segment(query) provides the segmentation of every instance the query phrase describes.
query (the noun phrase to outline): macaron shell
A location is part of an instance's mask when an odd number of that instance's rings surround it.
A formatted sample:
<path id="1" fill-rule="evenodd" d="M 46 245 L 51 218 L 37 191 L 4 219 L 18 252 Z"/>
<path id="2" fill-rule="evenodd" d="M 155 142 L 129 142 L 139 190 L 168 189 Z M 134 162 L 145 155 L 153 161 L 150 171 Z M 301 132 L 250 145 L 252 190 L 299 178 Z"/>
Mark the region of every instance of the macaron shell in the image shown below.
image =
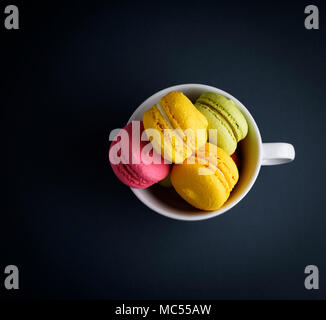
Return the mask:
<path id="1" fill-rule="evenodd" d="M 206 118 L 198 111 L 190 100 L 181 92 L 172 91 L 162 98 L 161 98 L 160 102 L 163 108 L 174 128 L 180 128 L 183 130 L 190 128 L 194 130 L 201 129 L 206 129 L 208 124 Z"/>
<path id="2" fill-rule="evenodd" d="M 205 166 L 197 164 L 178 164 L 173 166 L 171 173 L 171 182 L 176 191 L 183 199 L 196 208 L 207 211 L 216 210 L 222 206 L 228 198 L 229 192 L 225 186 L 226 182 L 221 181 L 215 174 L 203 175 L 198 175 L 199 169 L 208 170 Z"/>
<path id="3" fill-rule="evenodd" d="M 227 122 L 218 112 L 214 112 L 211 108 L 198 102 L 197 101 L 195 105 L 199 111 L 205 116 L 208 122 L 208 138 L 210 142 L 220 147 L 225 150 L 228 154 L 232 154 L 236 150 L 237 142 L 232 129 Z M 210 131 L 209 129 L 214 129 Z"/>
<path id="4" fill-rule="evenodd" d="M 220 113 L 228 122 L 231 127 L 236 138 L 238 142 L 246 137 L 248 130 L 248 126 L 247 122 L 245 118 L 240 110 L 233 101 L 219 94 L 211 92 L 206 92 L 201 95 L 197 100 L 197 102 L 201 103 L 210 107 Z"/>
<path id="5" fill-rule="evenodd" d="M 238 180 L 239 176 L 238 170 L 232 158 L 222 149 L 210 143 L 206 143 L 205 147 L 199 149 L 197 153 L 188 159 L 185 160 L 183 164 L 174 165 L 171 172 L 171 181 L 174 188 L 181 197 L 196 208 L 207 211 L 216 210 L 222 206 L 227 200 L 231 192 Z"/>

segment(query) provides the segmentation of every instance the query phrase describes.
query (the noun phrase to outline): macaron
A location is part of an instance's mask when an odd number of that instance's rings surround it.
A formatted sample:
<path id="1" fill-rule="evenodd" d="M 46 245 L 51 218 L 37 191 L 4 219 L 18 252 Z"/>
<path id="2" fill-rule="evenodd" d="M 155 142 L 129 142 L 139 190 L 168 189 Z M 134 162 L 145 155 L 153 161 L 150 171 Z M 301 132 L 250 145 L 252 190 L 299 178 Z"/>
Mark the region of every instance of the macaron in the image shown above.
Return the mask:
<path id="1" fill-rule="evenodd" d="M 204 147 L 198 150 L 196 154 L 185 160 L 183 164 L 175 164 L 172 169 L 171 174 L 171 181 L 173 186 L 176 191 L 183 199 L 196 208 L 206 211 L 213 211 L 221 208 L 228 198 L 232 190 L 239 179 L 239 175 L 237 167 L 231 157 L 222 149 L 213 144 L 207 143 Z"/>
<path id="2" fill-rule="evenodd" d="M 162 97 L 158 103 L 144 113 L 143 120 L 146 132 L 153 145 L 156 152 L 162 155 L 167 160 L 174 163 L 181 163 L 200 147 L 206 143 L 207 139 L 207 129 L 208 123 L 205 117 L 182 92 L 173 91 Z"/>
<path id="3" fill-rule="evenodd" d="M 207 118 L 208 123 L 208 136 L 209 142 L 213 143 L 225 150 L 229 155 L 233 154 L 236 149 L 238 142 L 246 137 L 248 130 L 248 125 L 244 116 L 236 104 L 231 100 L 219 94 L 211 92 L 205 92 L 196 101 L 195 105 L 200 112 Z M 216 129 L 214 130 L 209 130 L 210 129 Z"/>
<path id="4" fill-rule="evenodd" d="M 109 160 L 114 173 L 121 182 L 130 187 L 140 189 L 145 189 L 167 177 L 170 171 L 170 165 L 164 162 L 160 155 L 155 152 L 149 141 L 142 141 L 141 137 L 143 136 L 144 129 L 142 121 L 133 121 L 126 126 L 120 131 L 115 140 L 111 144 L 109 152 Z"/>

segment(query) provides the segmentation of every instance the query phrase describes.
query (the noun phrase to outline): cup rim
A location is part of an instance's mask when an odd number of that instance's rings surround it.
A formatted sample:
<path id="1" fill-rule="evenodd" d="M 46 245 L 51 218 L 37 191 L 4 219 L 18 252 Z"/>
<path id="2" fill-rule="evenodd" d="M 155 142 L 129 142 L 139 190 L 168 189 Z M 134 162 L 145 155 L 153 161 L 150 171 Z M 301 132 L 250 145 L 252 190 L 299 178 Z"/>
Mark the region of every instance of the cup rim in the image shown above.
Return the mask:
<path id="1" fill-rule="evenodd" d="M 257 178 L 261 168 L 262 158 L 262 141 L 259 129 L 254 119 L 246 107 L 236 98 L 227 92 L 218 88 L 212 86 L 201 84 L 190 83 L 186 84 L 175 85 L 161 90 L 153 94 L 138 106 L 129 119 L 128 123 L 135 119 L 140 109 L 147 105 L 149 100 L 154 99 L 158 96 L 163 96 L 172 91 L 182 91 L 186 89 L 199 89 L 205 91 L 212 91 L 220 94 L 232 100 L 240 107 L 241 111 L 245 113 L 246 116 L 250 121 L 255 131 L 258 141 L 258 158 L 254 174 L 245 189 L 239 197 L 230 204 L 215 211 L 207 211 L 207 213 L 203 213 L 196 215 L 191 215 L 179 214 L 167 211 L 153 204 L 149 200 L 142 196 L 142 189 L 130 188 L 135 195 L 141 202 L 154 211 L 169 218 L 184 221 L 199 221 L 209 219 L 221 215 L 235 206 L 246 196 L 253 186 Z"/>

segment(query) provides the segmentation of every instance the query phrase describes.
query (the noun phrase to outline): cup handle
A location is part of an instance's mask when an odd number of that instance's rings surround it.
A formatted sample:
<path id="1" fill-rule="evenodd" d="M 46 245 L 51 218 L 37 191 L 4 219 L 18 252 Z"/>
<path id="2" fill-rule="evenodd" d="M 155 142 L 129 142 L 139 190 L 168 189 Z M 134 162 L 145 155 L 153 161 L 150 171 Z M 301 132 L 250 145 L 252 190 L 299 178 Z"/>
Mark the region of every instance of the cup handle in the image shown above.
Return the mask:
<path id="1" fill-rule="evenodd" d="M 268 166 L 273 165 L 284 164 L 293 161 L 295 157 L 295 151 L 294 146 L 288 143 L 263 143 L 262 146 L 263 153 L 262 160 L 262 165 Z"/>

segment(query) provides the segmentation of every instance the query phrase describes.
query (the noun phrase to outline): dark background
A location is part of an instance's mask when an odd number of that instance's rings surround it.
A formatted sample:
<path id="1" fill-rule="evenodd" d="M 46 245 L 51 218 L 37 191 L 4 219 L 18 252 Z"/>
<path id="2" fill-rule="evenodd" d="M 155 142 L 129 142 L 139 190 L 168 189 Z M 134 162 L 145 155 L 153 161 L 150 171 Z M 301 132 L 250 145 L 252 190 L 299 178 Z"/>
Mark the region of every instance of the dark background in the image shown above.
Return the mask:
<path id="1" fill-rule="evenodd" d="M 0 1 L 1 125 L 1 165 L 3 190 L 0 211 L 0 296 L 6 299 L 24 298 L 167 299 L 315 299 L 326 298 L 325 169 L 326 64 L 325 29 L 326 7 L 317 1 L 217 1 L 157 2 L 121 1 L 106 2 L 90 1 Z M 146 207 L 113 175 L 107 159 L 110 130 L 124 125 L 135 108 L 150 95 L 163 88 L 181 83 L 199 83 L 212 85 L 229 92 L 245 104 L 255 118 L 265 142 L 281 141 L 290 142 L 296 147 L 296 160 L 293 164 L 263 168 L 253 189 L 243 201 L 228 213 L 207 221 L 189 223 L 171 220 L 155 213 Z M 20 10 L 20 31 L 5 31 L 3 10 L 7 4 L 17 4 Z M 20 291 L 6 291 L 3 285 L 5 265 L 16 264 L 20 271 Z M 320 30 L 307 31 L 304 27 L 304 7 L 309 4 L 318 4 L 320 12 Z M 320 273 L 320 290 L 307 291 L 304 287 L 304 267 L 310 264 L 318 265 Z"/>

